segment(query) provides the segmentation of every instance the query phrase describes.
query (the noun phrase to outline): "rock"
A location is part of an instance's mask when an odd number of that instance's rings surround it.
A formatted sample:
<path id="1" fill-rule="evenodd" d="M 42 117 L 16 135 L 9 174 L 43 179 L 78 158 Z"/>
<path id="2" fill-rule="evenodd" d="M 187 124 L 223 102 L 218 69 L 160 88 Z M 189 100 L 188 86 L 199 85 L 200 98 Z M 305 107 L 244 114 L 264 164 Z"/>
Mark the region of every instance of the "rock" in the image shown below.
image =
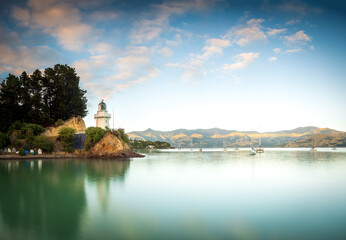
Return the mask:
<path id="1" fill-rule="evenodd" d="M 132 152 L 129 146 L 117 137 L 110 133 L 108 133 L 98 142 L 86 153 L 85 157 L 94 157 L 115 158 L 122 158 L 139 157 L 143 157 L 143 156 L 136 153 Z"/>
<path id="2" fill-rule="evenodd" d="M 64 127 L 70 127 L 76 130 L 76 133 L 85 133 L 86 127 L 83 119 L 79 116 L 77 117 L 73 117 L 65 121 L 64 124 L 58 127 L 50 127 L 46 128 L 44 135 L 48 137 L 57 137 L 58 135 L 59 130 Z"/>

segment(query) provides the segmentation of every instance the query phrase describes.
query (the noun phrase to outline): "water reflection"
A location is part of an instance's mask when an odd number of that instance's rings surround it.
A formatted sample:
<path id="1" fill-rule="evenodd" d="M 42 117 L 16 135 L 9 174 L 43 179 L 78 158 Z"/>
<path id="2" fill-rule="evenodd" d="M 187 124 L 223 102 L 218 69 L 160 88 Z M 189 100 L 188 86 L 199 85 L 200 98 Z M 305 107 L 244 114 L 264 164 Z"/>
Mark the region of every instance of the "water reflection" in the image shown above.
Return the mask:
<path id="1" fill-rule="evenodd" d="M 102 161 L 50 160 L 32 160 L 28 161 L 0 161 L 0 239 L 76 239 L 77 237 L 83 215 L 86 210 L 87 204 L 85 189 L 85 181 L 90 181 L 95 182 L 98 186 L 98 194 L 104 205 L 106 205 L 108 189 L 110 180 L 123 181 L 127 170 L 129 166 L 129 161 L 120 162 L 103 160 Z"/>
<path id="2" fill-rule="evenodd" d="M 120 162 L 108 160 L 8 161 L 0 162 L 0 239 L 74 239 L 78 240 L 97 239 L 280 239 L 346 239 L 345 223 L 346 219 L 346 152 L 330 152 L 286 151 L 270 151 L 250 157 L 248 151 L 218 152 L 206 151 L 200 152 L 150 152 L 149 157 Z"/>
<path id="3" fill-rule="evenodd" d="M 85 169 L 87 177 L 88 185 L 85 187 L 89 188 L 89 186 L 95 184 L 97 189 L 98 203 L 104 212 L 107 210 L 109 199 L 110 183 L 115 181 L 116 182 L 124 182 L 125 176 L 130 164 L 130 161 L 125 161 L 103 160 L 94 160 L 90 161 L 83 162 L 85 163 Z"/>

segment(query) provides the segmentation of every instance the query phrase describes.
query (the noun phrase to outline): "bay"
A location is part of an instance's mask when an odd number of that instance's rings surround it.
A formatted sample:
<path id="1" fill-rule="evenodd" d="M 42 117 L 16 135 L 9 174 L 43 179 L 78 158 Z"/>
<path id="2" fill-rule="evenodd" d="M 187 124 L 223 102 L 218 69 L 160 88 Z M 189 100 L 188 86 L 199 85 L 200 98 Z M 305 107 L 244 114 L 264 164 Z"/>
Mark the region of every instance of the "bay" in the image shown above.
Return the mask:
<path id="1" fill-rule="evenodd" d="M 55 160 L 0 161 L 0 239 L 170 239 L 346 239 L 346 149 L 318 149 L 315 153 L 305 149 L 266 149 L 265 153 L 250 156 L 247 149 L 223 151 L 222 149 L 203 149 L 202 153 L 195 149 L 192 153 L 189 148 L 180 150 L 144 151 L 145 158 L 130 159 L 130 161 L 61 159 Z"/>

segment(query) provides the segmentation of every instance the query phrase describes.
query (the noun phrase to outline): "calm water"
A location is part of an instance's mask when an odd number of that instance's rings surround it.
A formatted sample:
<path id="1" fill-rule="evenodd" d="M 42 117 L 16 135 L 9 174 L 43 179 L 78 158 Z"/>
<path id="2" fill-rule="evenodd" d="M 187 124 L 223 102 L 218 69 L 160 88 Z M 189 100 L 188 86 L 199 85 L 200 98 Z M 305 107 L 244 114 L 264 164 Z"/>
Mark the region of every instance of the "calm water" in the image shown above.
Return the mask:
<path id="1" fill-rule="evenodd" d="M 345 149 L 312 152 L 304 150 L 268 150 L 262 155 L 250 156 L 247 151 L 235 151 L 225 152 L 214 149 L 200 153 L 172 151 L 150 152 L 146 158 L 127 161 L 93 160 L 0 161 L 0 239 L 10 240 L 21 239 L 158 239 L 346 239 L 346 153 Z"/>

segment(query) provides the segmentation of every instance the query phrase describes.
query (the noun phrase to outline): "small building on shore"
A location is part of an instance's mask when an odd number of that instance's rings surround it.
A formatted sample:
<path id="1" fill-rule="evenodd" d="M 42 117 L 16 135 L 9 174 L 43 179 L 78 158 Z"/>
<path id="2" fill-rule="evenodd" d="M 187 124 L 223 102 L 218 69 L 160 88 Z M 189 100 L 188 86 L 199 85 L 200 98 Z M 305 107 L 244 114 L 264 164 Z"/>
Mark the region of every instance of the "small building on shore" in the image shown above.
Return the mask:
<path id="1" fill-rule="evenodd" d="M 111 116 L 112 115 L 108 113 L 106 103 L 105 105 L 104 100 L 102 100 L 98 105 L 98 110 L 94 117 L 96 121 L 96 127 L 99 127 L 105 129 L 107 126 L 109 129 L 109 123 Z"/>

